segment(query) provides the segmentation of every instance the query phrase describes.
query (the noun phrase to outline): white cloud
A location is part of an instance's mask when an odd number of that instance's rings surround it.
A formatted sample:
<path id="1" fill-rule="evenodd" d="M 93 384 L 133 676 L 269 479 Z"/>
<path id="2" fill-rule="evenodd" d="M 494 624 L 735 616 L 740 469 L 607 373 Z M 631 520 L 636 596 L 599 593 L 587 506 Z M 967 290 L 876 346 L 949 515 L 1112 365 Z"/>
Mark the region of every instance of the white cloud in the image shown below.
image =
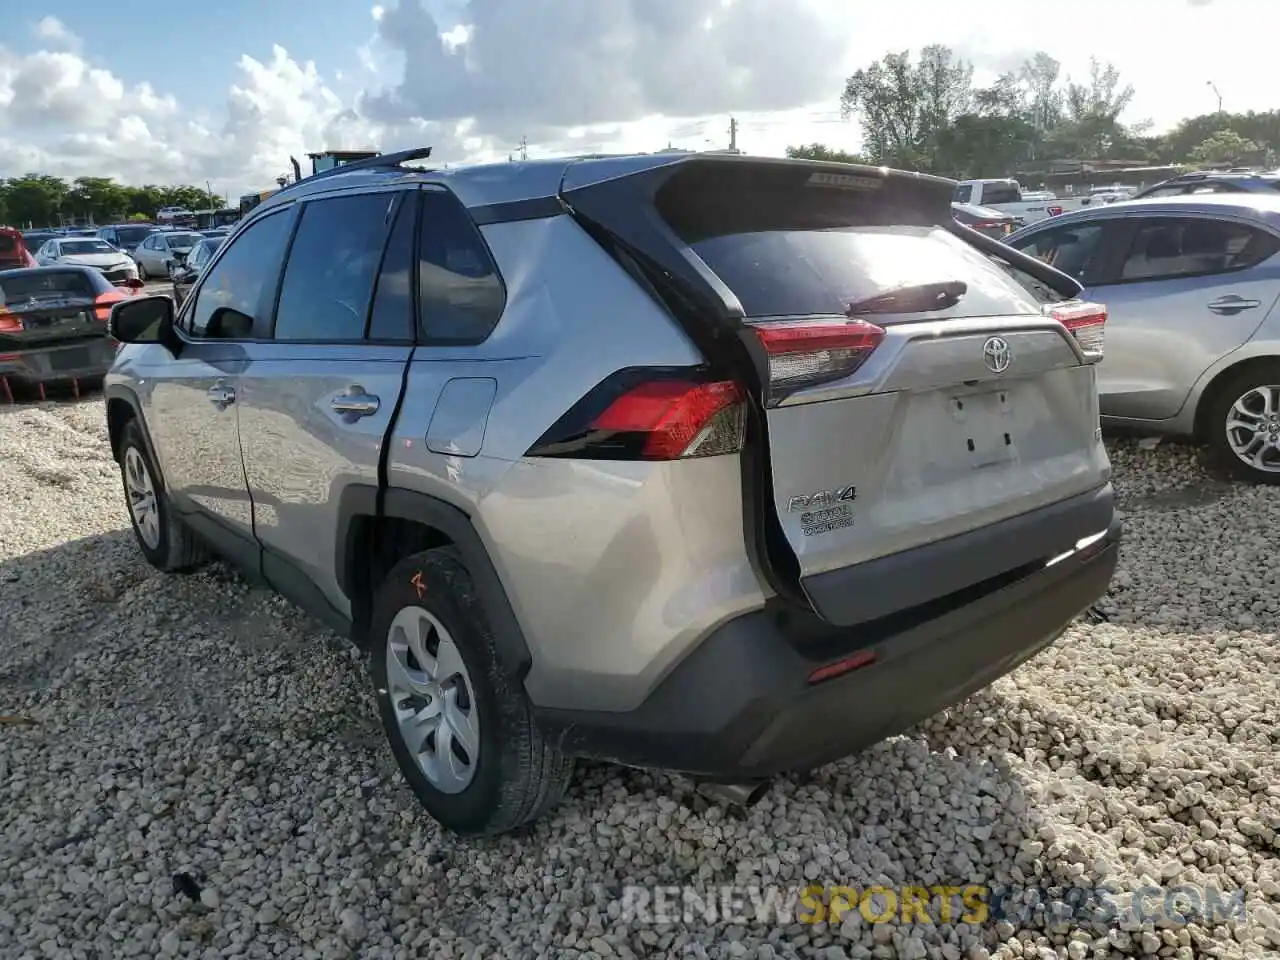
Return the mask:
<path id="1" fill-rule="evenodd" d="M 52 15 L 43 17 L 33 28 L 33 33 L 38 40 L 47 45 L 55 48 L 76 50 L 80 48 L 81 44 L 80 38 L 70 31 L 62 21 Z"/>
<path id="2" fill-rule="evenodd" d="M 345 103 L 315 64 L 296 60 L 280 45 L 264 60 L 241 56 L 236 81 L 210 116 L 147 84 L 129 85 L 101 64 L 110 50 L 82 50 L 74 33 L 53 16 L 33 24 L 36 51 L 21 54 L 0 44 L 0 177 L 38 170 L 66 176 L 109 175 L 127 182 L 205 182 L 232 194 L 265 188 L 308 150 L 375 145 L 386 150 L 430 142 L 439 161 L 504 157 L 526 136 L 532 154 L 726 145 L 730 113 L 738 119 L 738 145 L 751 152 L 780 154 L 787 144 L 820 141 L 846 150 L 858 147 L 857 126 L 839 120 L 838 99 L 845 75 L 892 50 L 916 49 L 930 42 L 948 43 L 973 62 L 983 78 L 1044 48 L 1078 78 L 1087 75 L 1089 53 L 1114 62 L 1138 91 L 1129 119 L 1151 118 L 1158 129 L 1217 106 L 1209 81 L 1221 89 L 1227 110 L 1271 109 L 1273 94 L 1256 77 L 1256 64 L 1269 62 L 1269 35 L 1238 28 L 1254 8 L 1249 0 L 1189 0 L 1175 5 L 1161 0 L 1077 0 L 1068 23 L 1049 6 L 1027 7 L 1014 16 L 1001 0 L 974 0 L 959 17 L 943 0 L 898 0 L 889 16 L 867 17 L 845 0 L 526 0 L 451 0 L 452 17 L 432 19 L 415 0 L 389 0 L 370 9 L 372 40 L 352 47 L 349 62 L 331 64 L 332 76 L 367 88 Z"/>

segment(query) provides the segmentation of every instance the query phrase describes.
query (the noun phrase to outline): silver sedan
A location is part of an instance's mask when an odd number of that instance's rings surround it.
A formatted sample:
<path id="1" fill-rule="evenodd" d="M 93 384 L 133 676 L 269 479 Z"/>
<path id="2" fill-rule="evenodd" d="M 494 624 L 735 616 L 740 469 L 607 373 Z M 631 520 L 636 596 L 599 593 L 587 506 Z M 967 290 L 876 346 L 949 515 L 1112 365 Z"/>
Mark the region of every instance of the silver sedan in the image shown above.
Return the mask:
<path id="1" fill-rule="evenodd" d="M 146 237 L 133 252 L 133 257 L 138 266 L 139 275 L 143 280 L 169 278 L 173 267 L 183 262 L 194 246 L 204 238 L 201 234 L 187 231 L 158 231 Z"/>
<path id="2" fill-rule="evenodd" d="M 1280 194 L 1237 193 L 1129 201 L 1094 207 L 1042 221 L 1013 234 L 1006 242 L 1079 279 L 1086 287 L 1081 297 L 1107 305 L 1105 353 L 1098 371 L 1100 410 L 1104 424 L 1151 433 L 1191 437 L 1204 444 L 1208 462 L 1225 473 L 1267 483 L 1280 483 L 1280 229 Z"/>

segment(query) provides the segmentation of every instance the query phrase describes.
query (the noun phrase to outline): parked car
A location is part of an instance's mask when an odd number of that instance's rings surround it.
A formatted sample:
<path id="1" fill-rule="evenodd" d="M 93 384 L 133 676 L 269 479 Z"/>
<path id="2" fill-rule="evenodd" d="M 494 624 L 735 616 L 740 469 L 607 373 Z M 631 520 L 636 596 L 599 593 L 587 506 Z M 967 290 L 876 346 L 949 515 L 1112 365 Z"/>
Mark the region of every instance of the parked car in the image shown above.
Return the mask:
<path id="1" fill-rule="evenodd" d="M 26 246 L 22 233 L 14 228 L 0 226 L 0 271 L 35 266 L 36 262 Z"/>
<path id="2" fill-rule="evenodd" d="M 971 204 L 952 203 L 953 215 L 957 221 L 996 239 L 1002 239 L 1024 225 L 1023 221 L 1019 218 L 1001 212 L 992 208 L 976 206 Z"/>
<path id="3" fill-rule="evenodd" d="M 1047 192 L 1025 192 L 1017 181 L 1010 179 L 962 180 L 956 185 L 953 200 L 957 203 L 988 207 L 1017 218 L 1028 224 L 1088 206 L 1091 201 L 1089 197 L 1069 198 L 1058 198 Z"/>
<path id="4" fill-rule="evenodd" d="M 1280 482 L 1280 262 L 1280 194 L 1213 194 L 1133 201 L 1097 208 L 1026 228 L 1007 242 L 1078 278 L 1085 286 L 1085 295 L 1107 302 L 1108 312 L 1106 359 L 1097 370 L 1103 422 L 1151 433 L 1192 437 L 1203 443 L 1209 463 L 1224 472 L 1267 483 Z"/>
<path id="5" fill-rule="evenodd" d="M 122 224 L 103 227 L 98 232 L 98 236 L 119 249 L 132 255 L 140 243 L 150 234 L 156 232 L 157 228 L 151 224 Z"/>
<path id="6" fill-rule="evenodd" d="M 33 253 L 38 250 L 46 242 L 51 239 L 59 238 L 62 235 L 52 230 L 31 230 L 23 232 L 24 243 L 28 251 Z"/>
<path id="7" fill-rule="evenodd" d="M 1261 193 L 1265 194 L 1280 193 L 1280 172 L 1260 173 L 1207 172 L 1199 171 L 1181 175 L 1158 183 L 1135 194 L 1134 199 L 1225 193 Z"/>
<path id="8" fill-rule="evenodd" d="M 43 383 L 103 377 L 115 357 L 116 344 L 106 334 L 111 305 L 132 295 L 142 286 L 124 290 L 108 282 L 99 270 L 84 266 L 63 265 L 8 270 L 0 274 L 0 388 L 12 400 L 12 382 Z"/>
<path id="9" fill-rule="evenodd" d="M 132 260 L 125 254 L 100 238 L 70 237 L 49 239 L 35 254 L 36 263 L 43 266 L 66 265 L 88 266 L 100 270 L 111 283 L 119 285 L 129 285 L 131 281 L 138 279 L 138 270 Z"/>
<path id="10" fill-rule="evenodd" d="M 173 295 L 175 304 L 181 305 L 192 287 L 223 241 L 221 237 L 203 239 L 193 247 L 190 253 L 183 262 L 175 265 L 172 271 Z"/>
<path id="11" fill-rule="evenodd" d="M 107 425 L 140 550 L 160 570 L 191 568 L 212 548 L 368 649 L 382 720 L 406 781 L 437 821 L 460 833 L 497 834 L 541 815 L 563 794 L 578 756 L 676 770 L 758 791 L 759 777 L 825 764 L 907 727 L 981 688 L 1046 646 L 1108 589 L 1120 530 L 1098 425 L 1094 364 L 1101 355 L 1105 309 L 1077 300 L 1078 282 L 953 220 L 950 181 L 870 167 L 707 154 L 549 160 L 430 170 L 401 166 L 428 154 L 414 149 L 307 177 L 261 203 L 209 263 L 180 309 L 165 295 L 116 306 L 111 327 L 124 346 L 107 381 Z"/>
<path id="12" fill-rule="evenodd" d="M 139 276 L 144 280 L 170 277 L 170 267 L 183 261 L 194 246 L 203 238 L 201 234 L 190 231 L 166 231 L 160 230 L 152 233 L 143 239 L 133 252 L 133 257 L 136 262 Z"/>

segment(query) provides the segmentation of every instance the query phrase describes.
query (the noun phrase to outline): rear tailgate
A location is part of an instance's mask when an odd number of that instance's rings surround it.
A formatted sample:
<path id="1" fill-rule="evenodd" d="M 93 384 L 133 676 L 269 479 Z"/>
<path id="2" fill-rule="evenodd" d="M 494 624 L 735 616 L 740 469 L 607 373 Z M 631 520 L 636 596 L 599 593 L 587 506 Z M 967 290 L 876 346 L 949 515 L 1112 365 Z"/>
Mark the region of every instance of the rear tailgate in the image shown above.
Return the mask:
<path id="1" fill-rule="evenodd" d="M 1090 504 L 1088 494 L 1105 485 L 1110 469 L 1099 435 L 1094 369 L 1062 322 L 1045 315 L 1044 303 L 1008 270 L 943 226 L 951 219 L 950 190 L 927 181 L 844 174 L 804 166 L 703 164 L 669 177 L 653 198 L 655 210 L 738 315 L 737 329 L 763 373 L 758 397 L 767 427 L 769 496 L 777 523 L 794 557 L 794 574 L 816 611 L 834 624 L 867 621 L 1055 555 L 1106 525 L 1110 504 Z M 857 574 L 884 560 L 982 528 L 1005 529 L 982 554 L 942 568 L 923 563 L 907 569 L 911 589 L 877 589 Z M 999 523 L 1081 497 L 1081 507 L 1060 523 L 1038 524 L 1039 534 Z M 876 302 L 876 297 L 912 287 L 939 294 L 927 302 Z"/>

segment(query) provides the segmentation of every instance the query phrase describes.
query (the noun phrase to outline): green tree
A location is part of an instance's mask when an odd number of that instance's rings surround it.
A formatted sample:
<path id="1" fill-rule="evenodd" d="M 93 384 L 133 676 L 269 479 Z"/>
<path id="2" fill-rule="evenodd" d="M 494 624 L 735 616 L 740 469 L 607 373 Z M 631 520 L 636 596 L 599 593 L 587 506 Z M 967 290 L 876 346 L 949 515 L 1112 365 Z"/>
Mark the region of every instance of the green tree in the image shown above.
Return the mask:
<path id="1" fill-rule="evenodd" d="M 67 194 L 64 206 L 68 211 L 79 217 L 88 217 L 99 223 L 109 222 L 126 213 L 127 191 L 109 178 L 91 177 L 81 177 L 76 179 Z"/>
<path id="2" fill-rule="evenodd" d="M 1190 153 L 1190 159 L 1197 164 L 1226 164 L 1237 165 L 1260 162 L 1265 155 L 1265 149 L 1255 142 L 1244 138 L 1234 130 L 1224 129 L 1216 132 L 1197 145 Z"/>
<path id="3" fill-rule="evenodd" d="M 819 143 L 814 143 L 797 146 L 787 146 L 785 155 L 790 158 L 837 162 L 857 164 L 867 162 L 860 155 L 849 153 L 845 151 L 831 148 Z"/>
<path id="4" fill-rule="evenodd" d="M 30 173 L 9 180 L 6 185 L 6 203 L 9 219 L 19 226 L 30 224 L 38 226 L 58 223 L 68 191 L 68 185 L 61 178 L 35 173 Z"/>
<path id="5" fill-rule="evenodd" d="M 972 67 L 943 45 L 931 45 L 922 49 L 917 60 L 913 62 L 909 51 L 888 54 L 878 62 L 857 71 L 847 79 L 841 99 L 842 113 L 846 116 L 857 116 L 862 123 L 866 153 L 873 162 L 911 169 L 930 171 L 937 165 L 935 155 L 940 134 L 960 115 L 967 112 L 972 102 Z"/>

